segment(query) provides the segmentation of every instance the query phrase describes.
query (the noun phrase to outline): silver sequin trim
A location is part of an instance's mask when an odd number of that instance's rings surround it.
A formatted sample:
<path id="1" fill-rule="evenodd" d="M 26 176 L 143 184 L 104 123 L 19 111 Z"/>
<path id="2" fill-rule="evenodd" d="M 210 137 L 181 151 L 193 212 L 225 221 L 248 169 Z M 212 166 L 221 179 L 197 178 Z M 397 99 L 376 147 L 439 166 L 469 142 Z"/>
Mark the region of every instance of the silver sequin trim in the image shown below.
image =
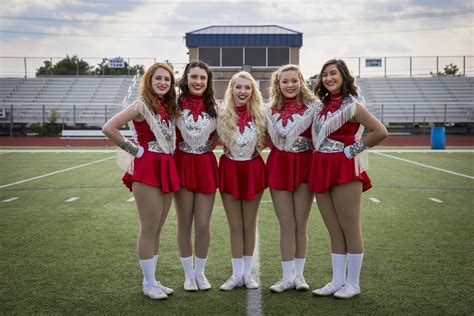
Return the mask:
<path id="1" fill-rule="evenodd" d="M 299 136 L 291 146 L 288 151 L 288 152 L 297 153 L 309 151 L 313 149 L 312 141 L 309 137 Z"/>
<path id="2" fill-rule="evenodd" d="M 178 146 L 180 150 L 187 153 L 196 154 L 202 154 L 207 153 L 212 151 L 211 141 L 208 140 L 205 144 L 194 149 L 185 142 L 183 141 L 180 142 Z"/>
<path id="3" fill-rule="evenodd" d="M 159 145 L 156 141 L 152 141 L 148 143 L 148 151 L 158 153 L 165 153 L 164 151 Z"/>
<path id="4" fill-rule="evenodd" d="M 226 157 L 232 160 L 237 161 L 248 161 L 253 159 L 257 157 L 259 153 L 255 150 L 250 156 L 246 155 L 245 156 L 243 152 L 239 152 L 239 156 L 235 156 L 226 148 L 224 148 L 224 153 Z"/>
<path id="5" fill-rule="evenodd" d="M 354 142 L 349 148 L 349 151 L 352 156 L 353 157 L 354 157 L 365 150 L 369 148 L 368 147 L 364 140 Z"/>
<path id="6" fill-rule="evenodd" d="M 328 138 L 326 138 L 321 144 L 318 150 L 318 152 L 325 153 L 334 153 L 343 152 L 344 150 L 344 143 L 339 141 Z"/>

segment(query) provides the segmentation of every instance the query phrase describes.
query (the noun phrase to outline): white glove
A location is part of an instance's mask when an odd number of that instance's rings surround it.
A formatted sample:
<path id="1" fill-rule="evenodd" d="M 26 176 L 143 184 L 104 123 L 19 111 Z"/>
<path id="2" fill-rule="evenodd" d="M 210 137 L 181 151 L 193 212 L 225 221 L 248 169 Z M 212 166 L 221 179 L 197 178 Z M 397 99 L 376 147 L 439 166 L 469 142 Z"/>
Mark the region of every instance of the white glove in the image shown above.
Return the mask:
<path id="1" fill-rule="evenodd" d="M 135 157 L 137 158 L 141 158 L 143 156 L 144 152 L 144 148 L 142 146 L 138 146 L 138 151 Z"/>
<path id="2" fill-rule="evenodd" d="M 352 159 L 355 158 L 351 155 L 350 150 L 350 146 L 348 146 L 344 148 L 344 153 L 347 159 Z"/>

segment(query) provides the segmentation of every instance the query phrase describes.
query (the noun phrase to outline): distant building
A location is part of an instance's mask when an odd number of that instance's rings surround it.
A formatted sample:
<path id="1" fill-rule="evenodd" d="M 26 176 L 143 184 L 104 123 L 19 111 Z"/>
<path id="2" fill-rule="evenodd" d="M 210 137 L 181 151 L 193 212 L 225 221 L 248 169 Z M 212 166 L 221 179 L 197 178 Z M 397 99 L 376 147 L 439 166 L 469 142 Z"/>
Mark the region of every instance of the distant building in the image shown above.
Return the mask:
<path id="1" fill-rule="evenodd" d="M 189 60 L 202 60 L 211 66 L 214 74 L 214 85 L 217 99 L 223 98 L 230 78 L 237 72 L 243 70 L 248 71 L 256 80 L 264 98 L 268 98 L 268 90 L 271 73 L 280 66 L 286 64 L 299 64 L 299 51 L 302 46 L 302 33 L 275 25 L 257 26 L 233 25 L 229 26 L 212 26 L 186 33 L 186 46 L 189 50 Z"/>

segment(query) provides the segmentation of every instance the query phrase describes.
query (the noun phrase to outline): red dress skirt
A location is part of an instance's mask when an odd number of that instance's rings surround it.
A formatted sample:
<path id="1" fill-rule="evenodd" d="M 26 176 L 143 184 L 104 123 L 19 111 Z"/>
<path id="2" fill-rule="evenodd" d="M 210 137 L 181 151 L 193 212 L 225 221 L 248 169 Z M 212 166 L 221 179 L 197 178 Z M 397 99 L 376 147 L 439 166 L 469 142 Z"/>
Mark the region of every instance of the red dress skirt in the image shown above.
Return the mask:
<path id="1" fill-rule="evenodd" d="M 220 158 L 219 163 L 219 191 L 233 196 L 234 199 L 239 200 L 254 200 L 257 194 L 264 191 L 267 186 L 267 174 L 264 161 L 260 155 L 251 160 L 241 161 L 232 160 L 223 154 Z"/>
<path id="2" fill-rule="evenodd" d="M 314 150 L 313 154 L 310 174 L 309 185 L 309 190 L 318 193 L 323 193 L 335 185 L 349 183 L 355 181 L 361 181 L 364 192 L 372 187 L 370 179 L 365 171 L 356 176 L 354 160 L 346 158 L 344 152 L 330 153 L 322 153 Z M 328 137 L 332 139 L 343 142 L 347 146 L 353 143 L 355 139 L 355 134 L 359 127 L 360 123 L 351 122 L 347 122 Z"/>
<path id="3" fill-rule="evenodd" d="M 272 189 L 288 191 L 293 192 L 301 183 L 305 183 L 309 181 L 309 175 L 311 166 L 312 152 L 308 151 L 299 153 L 294 153 L 282 151 L 275 147 L 273 147 L 267 160 L 268 180 L 268 187 Z"/>
<path id="4" fill-rule="evenodd" d="M 175 163 L 172 154 L 157 153 L 148 151 L 148 142 L 157 140 L 145 121 L 138 122 L 134 120 L 134 125 L 136 129 L 139 143 L 144 149 L 144 153 L 141 158 L 134 158 L 134 168 L 133 175 L 125 173 L 122 180 L 129 190 L 132 191 L 132 182 L 138 182 L 143 183 L 151 186 L 158 187 L 165 193 L 178 191 L 180 187 L 180 181 Z"/>
<path id="5" fill-rule="evenodd" d="M 176 166 L 172 154 L 164 154 L 152 152 L 146 150 L 141 158 L 134 158 L 134 170 L 133 175 L 125 173 L 122 180 L 129 190 L 132 191 L 132 182 L 138 182 L 143 183 L 151 186 L 158 187 L 165 193 L 178 191 L 180 187 L 179 183 L 180 183 Z"/>
<path id="6" fill-rule="evenodd" d="M 177 168 L 180 180 L 181 180 L 181 185 L 185 187 L 190 191 L 204 194 L 208 194 L 216 192 L 218 185 L 218 173 L 216 157 L 212 151 L 204 154 L 195 154 L 187 153 L 177 149 L 175 152 L 174 158 Z"/>
<path id="7" fill-rule="evenodd" d="M 309 182 L 309 190 L 318 193 L 324 193 L 332 187 L 339 184 L 349 183 L 358 180 L 362 182 L 363 190 L 364 192 L 372 187 L 370 179 L 365 171 L 356 176 L 355 169 L 354 160 L 350 160 L 346 158 L 344 152 L 334 153 L 321 153 L 316 151 L 313 152 L 312 163 Z"/>

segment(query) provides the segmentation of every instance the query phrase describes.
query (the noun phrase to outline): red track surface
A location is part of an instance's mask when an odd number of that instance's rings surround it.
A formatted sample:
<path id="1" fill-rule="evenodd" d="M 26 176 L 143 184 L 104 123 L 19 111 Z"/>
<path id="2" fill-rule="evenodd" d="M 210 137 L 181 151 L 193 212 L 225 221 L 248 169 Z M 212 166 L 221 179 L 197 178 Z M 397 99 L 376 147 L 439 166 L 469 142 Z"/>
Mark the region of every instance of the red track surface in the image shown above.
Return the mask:
<path id="1" fill-rule="evenodd" d="M 27 137 L 14 137 L 4 136 L 0 138 L 0 146 L 49 146 L 64 147 L 69 146 L 73 147 L 96 146 L 113 146 L 112 142 L 101 139 L 71 139 L 67 140 L 56 137 L 39 137 L 35 136 Z M 431 140 L 430 135 L 422 136 L 405 136 L 393 135 L 395 136 L 390 136 L 379 145 L 384 146 L 431 146 Z M 446 138 L 446 146 L 474 146 L 474 136 L 454 136 L 448 135 Z"/>

